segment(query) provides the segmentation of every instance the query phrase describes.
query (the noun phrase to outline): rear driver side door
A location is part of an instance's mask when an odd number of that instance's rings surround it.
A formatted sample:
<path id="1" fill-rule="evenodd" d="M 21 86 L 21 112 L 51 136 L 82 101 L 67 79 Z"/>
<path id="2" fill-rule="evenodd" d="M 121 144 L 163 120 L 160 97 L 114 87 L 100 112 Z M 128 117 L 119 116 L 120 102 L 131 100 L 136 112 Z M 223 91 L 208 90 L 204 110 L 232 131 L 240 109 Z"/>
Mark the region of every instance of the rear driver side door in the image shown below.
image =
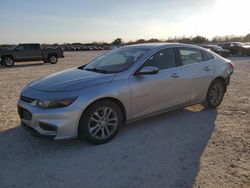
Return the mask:
<path id="1" fill-rule="evenodd" d="M 205 97 L 213 76 L 214 70 L 213 60 L 209 61 L 204 61 L 203 52 L 199 49 L 195 48 L 181 47 L 182 48 L 178 48 L 178 55 L 181 66 L 182 77 L 181 81 L 182 89 L 182 93 L 186 93 L 185 94 L 186 103 L 194 103 L 202 101 Z"/>

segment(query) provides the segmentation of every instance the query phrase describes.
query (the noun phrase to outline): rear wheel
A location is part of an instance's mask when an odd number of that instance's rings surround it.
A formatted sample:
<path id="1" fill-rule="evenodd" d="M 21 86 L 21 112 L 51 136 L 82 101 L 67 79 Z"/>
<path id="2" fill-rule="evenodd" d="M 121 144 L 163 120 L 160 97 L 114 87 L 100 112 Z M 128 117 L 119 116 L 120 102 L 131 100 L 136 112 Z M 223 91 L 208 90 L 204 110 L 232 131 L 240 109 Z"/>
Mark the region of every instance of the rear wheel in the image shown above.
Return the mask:
<path id="1" fill-rule="evenodd" d="M 211 84 L 208 90 L 205 102 L 204 101 L 204 106 L 208 107 L 209 108 L 217 108 L 221 103 L 223 99 L 226 89 L 226 87 L 222 81 L 218 79 L 215 79 Z"/>
<path id="2" fill-rule="evenodd" d="M 48 58 L 48 62 L 52 64 L 56 64 L 58 61 L 58 57 L 55 55 L 50 55 Z"/>
<path id="3" fill-rule="evenodd" d="M 96 102 L 86 109 L 82 115 L 81 120 L 80 118 L 79 128 L 78 130 L 80 138 L 84 138 L 87 141 L 93 144 L 102 144 L 107 142 L 111 140 L 115 137 L 119 130 L 121 126 L 122 122 L 122 116 L 123 118 L 122 112 L 120 108 L 117 104 L 112 101 L 108 100 L 97 102 Z"/>
<path id="4" fill-rule="evenodd" d="M 6 67 L 10 67 L 14 66 L 14 59 L 11 57 L 4 57 L 2 61 L 3 63 Z"/>

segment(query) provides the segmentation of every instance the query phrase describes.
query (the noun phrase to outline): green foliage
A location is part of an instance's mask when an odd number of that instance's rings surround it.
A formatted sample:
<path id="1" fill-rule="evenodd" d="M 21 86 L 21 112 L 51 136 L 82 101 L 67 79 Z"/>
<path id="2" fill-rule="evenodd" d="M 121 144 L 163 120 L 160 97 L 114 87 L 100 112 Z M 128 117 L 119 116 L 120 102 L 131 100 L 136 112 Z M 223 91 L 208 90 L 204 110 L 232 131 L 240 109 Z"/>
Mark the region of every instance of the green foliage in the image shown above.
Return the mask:
<path id="1" fill-rule="evenodd" d="M 205 43 L 209 41 L 208 39 L 202 36 L 198 36 L 200 35 L 197 36 L 193 38 L 192 39 L 192 43 L 197 44 Z"/>
<path id="2" fill-rule="evenodd" d="M 163 42 L 158 39 L 151 38 L 153 39 L 150 39 L 146 42 L 150 43 L 152 43 Z"/>
<path id="3" fill-rule="evenodd" d="M 112 43 L 113 45 L 118 46 L 122 44 L 122 39 L 120 38 L 115 39 Z"/>
<path id="4" fill-rule="evenodd" d="M 250 42 L 250 33 L 248 34 L 243 38 L 243 42 Z"/>

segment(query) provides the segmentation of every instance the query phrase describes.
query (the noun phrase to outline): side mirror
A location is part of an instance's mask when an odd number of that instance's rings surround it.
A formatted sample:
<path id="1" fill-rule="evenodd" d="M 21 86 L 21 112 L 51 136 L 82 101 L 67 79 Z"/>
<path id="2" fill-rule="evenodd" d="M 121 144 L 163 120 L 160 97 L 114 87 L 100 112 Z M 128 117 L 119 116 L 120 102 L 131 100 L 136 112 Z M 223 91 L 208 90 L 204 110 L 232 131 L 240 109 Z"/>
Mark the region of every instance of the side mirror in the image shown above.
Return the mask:
<path id="1" fill-rule="evenodd" d="M 137 75 L 150 75 L 157 74 L 159 72 L 159 68 L 154 66 L 148 66 L 144 67 L 139 71 L 135 74 Z"/>

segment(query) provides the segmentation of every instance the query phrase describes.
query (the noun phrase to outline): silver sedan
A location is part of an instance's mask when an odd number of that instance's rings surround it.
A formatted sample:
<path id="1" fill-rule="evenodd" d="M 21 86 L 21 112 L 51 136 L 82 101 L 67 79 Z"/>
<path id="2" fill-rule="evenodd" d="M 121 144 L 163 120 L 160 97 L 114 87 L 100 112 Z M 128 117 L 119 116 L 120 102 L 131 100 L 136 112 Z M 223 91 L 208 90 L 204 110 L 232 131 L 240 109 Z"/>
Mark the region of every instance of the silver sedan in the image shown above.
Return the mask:
<path id="1" fill-rule="evenodd" d="M 21 125 L 35 135 L 56 139 L 63 139 L 80 137 L 94 144 L 101 144 L 110 141 L 118 132 L 121 126 L 125 123 L 174 109 L 180 108 L 198 103 L 202 103 L 209 108 L 217 108 L 221 103 L 230 81 L 230 77 L 233 72 L 233 64 L 229 61 L 210 51 L 200 47 L 191 45 L 181 44 L 158 43 L 152 44 L 133 45 L 115 49 L 95 59 L 88 64 L 80 67 L 67 70 L 42 78 L 29 84 L 21 93 L 18 103 L 18 110 L 21 120 Z"/>

